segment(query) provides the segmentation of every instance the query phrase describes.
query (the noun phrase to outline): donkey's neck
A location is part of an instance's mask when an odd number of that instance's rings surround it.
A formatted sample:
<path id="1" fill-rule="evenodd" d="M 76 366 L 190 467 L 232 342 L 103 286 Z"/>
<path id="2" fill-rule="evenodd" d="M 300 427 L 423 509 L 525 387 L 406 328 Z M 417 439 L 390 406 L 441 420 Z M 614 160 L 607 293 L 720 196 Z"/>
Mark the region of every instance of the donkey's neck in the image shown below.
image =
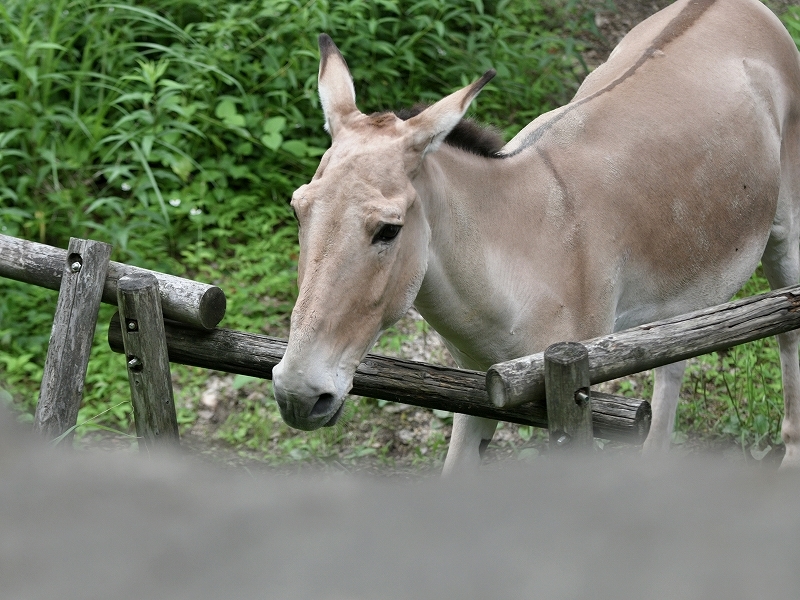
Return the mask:
<path id="1" fill-rule="evenodd" d="M 543 218 L 541 203 L 530 197 L 530 185 L 524 181 L 524 170 L 531 168 L 531 158 L 518 156 L 510 159 L 487 159 L 442 145 L 436 153 L 427 157 L 413 183 L 423 204 L 431 235 L 428 251 L 428 269 L 414 304 L 422 315 L 446 340 L 457 361 L 463 366 L 483 370 L 499 359 L 522 351 L 521 331 L 516 330 L 520 314 L 529 313 L 525 306 L 549 295 L 530 259 L 536 251 L 536 230 Z"/>

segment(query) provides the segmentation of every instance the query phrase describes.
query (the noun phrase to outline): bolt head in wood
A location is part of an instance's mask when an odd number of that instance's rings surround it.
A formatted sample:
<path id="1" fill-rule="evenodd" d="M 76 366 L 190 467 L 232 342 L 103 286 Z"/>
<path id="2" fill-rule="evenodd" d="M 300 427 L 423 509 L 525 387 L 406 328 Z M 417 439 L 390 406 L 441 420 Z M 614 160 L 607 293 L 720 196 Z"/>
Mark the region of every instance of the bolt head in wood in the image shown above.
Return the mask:
<path id="1" fill-rule="evenodd" d="M 75 261 L 71 264 L 70 268 L 73 273 L 77 273 L 81 271 L 82 265 L 80 261 Z"/>
<path id="2" fill-rule="evenodd" d="M 130 369 L 134 371 L 141 371 L 142 367 L 142 362 L 139 358 L 134 356 L 129 359 L 127 364 Z"/>
<path id="3" fill-rule="evenodd" d="M 126 322 L 126 326 L 127 330 L 133 332 L 138 331 L 138 323 L 136 320 L 132 319 L 127 319 Z"/>
<path id="4" fill-rule="evenodd" d="M 579 389 L 575 394 L 575 399 L 577 406 L 581 406 L 590 400 L 590 396 L 587 389 Z"/>

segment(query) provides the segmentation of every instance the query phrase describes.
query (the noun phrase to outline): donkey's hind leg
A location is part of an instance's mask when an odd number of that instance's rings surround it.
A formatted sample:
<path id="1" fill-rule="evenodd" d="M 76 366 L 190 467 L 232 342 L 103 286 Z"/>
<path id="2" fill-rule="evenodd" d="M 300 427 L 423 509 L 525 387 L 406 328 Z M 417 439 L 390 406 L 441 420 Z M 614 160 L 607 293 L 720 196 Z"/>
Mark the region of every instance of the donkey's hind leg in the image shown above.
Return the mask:
<path id="1" fill-rule="evenodd" d="M 782 466 L 800 466 L 800 363 L 798 359 L 798 344 L 800 340 L 800 331 L 795 330 L 777 336 L 779 347 L 785 409 L 782 427 L 782 436 L 786 450 Z M 800 247 L 798 243 L 798 234 L 794 227 L 784 228 L 775 227 L 773 231 L 762 259 L 765 274 L 772 289 L 795 285 L 800 281 Z"/>
<path id="2" fill-rule="evenodd" d="M 652 422 L 650 431 L 643 447 L 643 455 L 653 455 L 669 449 L 670 445 L 681 384 L 686 364 L 686 360 L 654 369 L 654 389 L 652 399 Z"/>

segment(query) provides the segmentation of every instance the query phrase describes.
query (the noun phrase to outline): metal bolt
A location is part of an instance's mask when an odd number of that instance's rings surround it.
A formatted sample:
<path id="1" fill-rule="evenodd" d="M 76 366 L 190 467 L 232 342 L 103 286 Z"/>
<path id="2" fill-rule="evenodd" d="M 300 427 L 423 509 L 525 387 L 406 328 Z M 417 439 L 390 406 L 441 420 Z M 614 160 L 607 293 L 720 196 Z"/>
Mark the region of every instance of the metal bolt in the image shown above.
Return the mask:
<path id="1" fill-rule="evenodd" d="M 559 435 L 559 436 L 556 441 L 557 445 L 562 446 L 570 442 L 571 441 L 571 437 L 570 435 L 564 432 Z"/>
<path id="2" fill-rule="evenodd" d="M 137 357 L 132 357 L 128 362 L 128 366 L 129 368 L 134 370 L 141 367 L 142 365 L 142 361 Z"/>
<path id="3" fill-rule="evenodd" d="M 80 261 L 76 261 L 71 264 L 71 270 L 73 273 L 77 273 L 81 271 L 82 265 Z"/>
<path id="4" fill-rule="evenodd" d="M 589 400 L 590 396 L 586 391 L 582 390 L 578 390 L 575 394 L 576 403 L 580 406 Z"/>
<path id="5" fill-rule="evenodd" d="M 136 320 L 130 319 L 128 320 L 127 321 L 127 329 L 130 331 L 137 331 L 138 329 L 138 325 Z"/>

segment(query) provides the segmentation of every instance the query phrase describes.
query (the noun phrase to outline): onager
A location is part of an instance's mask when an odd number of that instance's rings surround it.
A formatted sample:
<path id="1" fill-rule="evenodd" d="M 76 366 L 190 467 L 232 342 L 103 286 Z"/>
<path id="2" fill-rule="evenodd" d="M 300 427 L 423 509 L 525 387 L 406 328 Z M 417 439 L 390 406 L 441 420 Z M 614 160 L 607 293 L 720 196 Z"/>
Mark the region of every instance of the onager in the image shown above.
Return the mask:
<path id="1" fill-rule="evenodd" d="M 760 262 L 773 289 L 796 284 L 800 278 L 800 54 L 781 22 L 757 0 L 680 0 L 633 28 L 601 67 L 588 76 L 571 102 L 534 120 L 505 146 L 488 144 L 461 117 L 494 71 L 405 120 L 392 113 L 365 115 L 356 108 L 353 83 L 343 57 L 327 35 L 320 35 L 319 95 L 332 142 L 311 182 L 294 192 L 292 203 L 300 225 L 299 296 L 293 311 L 287 351 L 274 370 L 274 394 L 287 424 L 308 430 L 336 423 L 357 367 L 382 330 L 400 318 L 412 304 L 443 338 L 460 367 L 485 370 L 494 363 L 542 351 L 553 342 L 585 339 L 725 302 L 745 283 Z M 797 331 L 778 336 L 785 397 L 782 437 L 787 447 L 783 465 L 800 465 L 800 372 Z M 684 362 L 656 369 L 651 430 L 643 448 L 646 454 L 669 448 Z M 495 429 L 496 421 L 456 414 L 444 472 L 475 468 Z"/>

